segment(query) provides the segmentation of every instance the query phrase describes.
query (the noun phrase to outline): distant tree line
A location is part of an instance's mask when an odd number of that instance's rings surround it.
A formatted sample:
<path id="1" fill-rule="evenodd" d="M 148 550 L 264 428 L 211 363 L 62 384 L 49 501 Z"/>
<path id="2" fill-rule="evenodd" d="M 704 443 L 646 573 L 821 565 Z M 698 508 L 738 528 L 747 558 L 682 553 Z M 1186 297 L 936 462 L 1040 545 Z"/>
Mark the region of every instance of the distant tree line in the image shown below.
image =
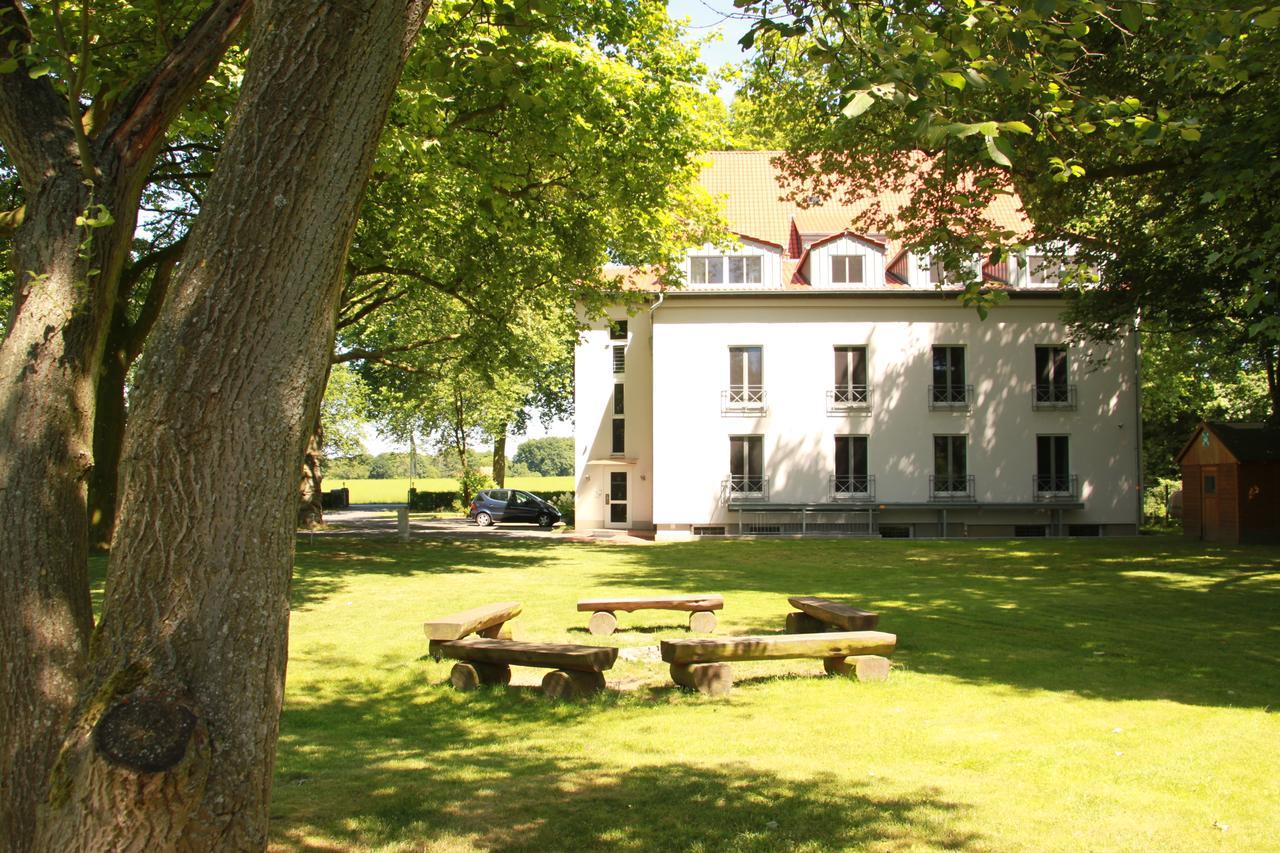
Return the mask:
<path id="1" fill-rule="evenodd" d="M 452 451 L 430 452 L 386 452 L 374 455 L 359 451 L 347 455 L 322 459 L 322 470 L 324 478 L 336 480 L 357 479 L 392 479 L 414 477 L 423 479 L 463 477 L 463 469 L 456 454 Z M 573 438 L 548 437 L 529 440 L 520 445 L 512 462 L 508 464 L 507 473 L 512 476 L 565 476 L 573 474 Z M 494 457 L 492 451 L 468 450 L 468 471 L 492 469 Z M 416 457 L 411 467 L 411 455 Z"/>

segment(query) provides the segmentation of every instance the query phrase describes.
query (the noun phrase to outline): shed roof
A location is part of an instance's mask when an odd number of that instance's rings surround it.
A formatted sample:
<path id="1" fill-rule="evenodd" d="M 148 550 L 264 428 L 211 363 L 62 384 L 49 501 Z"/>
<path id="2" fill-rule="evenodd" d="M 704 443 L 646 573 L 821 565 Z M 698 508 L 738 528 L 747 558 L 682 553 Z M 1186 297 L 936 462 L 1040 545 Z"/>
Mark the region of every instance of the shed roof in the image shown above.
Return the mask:
<path id="1" fill-rule="evenodd" d="M 1207 430 L 1217 437 L 1232 456 L 1239 462 L 1280 461 L 1280 427 L 1257 422 L 1206 422 L 1201 423 L 1178 455 L 1177 461 L 1181 462 L 1201 433 Z"/>

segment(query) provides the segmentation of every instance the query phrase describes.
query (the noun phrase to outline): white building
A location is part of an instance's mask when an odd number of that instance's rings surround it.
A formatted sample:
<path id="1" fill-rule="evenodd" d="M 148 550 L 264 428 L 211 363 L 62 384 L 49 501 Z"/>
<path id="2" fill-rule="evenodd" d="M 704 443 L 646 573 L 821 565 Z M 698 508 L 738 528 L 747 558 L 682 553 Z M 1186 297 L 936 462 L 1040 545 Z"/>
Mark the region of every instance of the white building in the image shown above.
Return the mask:
<path id="1" fill-rule="evenodd" d="M 685 289 L 652 294 L 646 309 L 630 315 L 620 306 L 586 330 L 575 353 L 577 522 L 578 529 L 621 528 L 675 540 L 701 535 L 855 533 L 891 536 L 1009 536 L 1134 534 L 1140 519 L 1140 422 L 1135 335 L 1113 346 L 1070 343 L 1060 316 L 1068 298 L 1056 287 L 1056 265 L 1035 255 L 981 270 L 992 285 L 1006 288 L 1010 298 L 983 320 L 950 289 L 939 289 L 929 261 L 887 244 L 883 237 L 850 231 L 859 207 L 833 203 L 803 209 L 781 199 L 769 152 L 719 152 L 701 180 L 718 197 L 742 247 L 727 252 L 708 245 L 689 251 Z M 1027 224 L 1012 199 L 988 212 L 1016 230 Z"/>

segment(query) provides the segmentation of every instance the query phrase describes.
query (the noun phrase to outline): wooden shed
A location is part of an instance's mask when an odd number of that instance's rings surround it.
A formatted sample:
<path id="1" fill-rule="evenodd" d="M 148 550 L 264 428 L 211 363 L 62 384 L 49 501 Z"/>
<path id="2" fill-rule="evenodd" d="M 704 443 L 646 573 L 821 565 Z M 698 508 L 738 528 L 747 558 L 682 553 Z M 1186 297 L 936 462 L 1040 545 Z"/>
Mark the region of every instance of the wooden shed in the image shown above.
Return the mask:
<path id="1" fill-rule="evenodd" d="M 1257 542 L 1280 542 L 1280 428 L 1257 423 L 1203 422 L 1197 429 L 1178 456 L 1183 482 L 1183 526 L 1187 536 L 1207 541 L 1234 544 Z"/>

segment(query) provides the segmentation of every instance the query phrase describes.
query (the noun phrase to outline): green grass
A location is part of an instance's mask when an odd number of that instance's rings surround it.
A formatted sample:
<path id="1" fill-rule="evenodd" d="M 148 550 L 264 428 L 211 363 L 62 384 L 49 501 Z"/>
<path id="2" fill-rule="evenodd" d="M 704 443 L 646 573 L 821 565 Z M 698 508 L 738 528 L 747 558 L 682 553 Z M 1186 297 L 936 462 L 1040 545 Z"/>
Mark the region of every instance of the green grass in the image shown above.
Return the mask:
<path id="1" fill-rule="evenodd" d="M 1265 850 L 1280 837 L 1280 719 L 1280 549 L 1203 548 L 1170 537 L 1137 540 L 1006 542 L 727 541 L 635 547 L 549 542 L 301 540 L 294 579 L 289 671 L 272 810 L 272 843 L 277 849 L 370 850 L 568 849 L 687 850 L 971 849 L 976 850 Z M 519 599 L 526 610 L 513 624 L 518 638 L 638 647 L 685 635 L 680 614 L 655 611 L 620 615 L 620 632 L 608 638 L 591 637 L 574 605 L 579 596 L 656 591 L 723 592 L 722 633 L 777 632 L 788 610 L 785 594 L 829 595 L 881 611 L 883 628 L 899 634 L 894 673 L 885 685 L 824 678 L 818 660 L 736 664 L 733 695 L 717 700 L 674 690 L 661 663 L 621 660 L 608 675 L 613 691 L 586 704 L 552 704 L 535 691 L 542 670 L 516 669 L 515 688 L 460 694 L 447 687 L 449 665 L 427 659 L 422 620 L 486 601 Z"/>
<path id="2" fill-rule="evenodd" d="M 391 479 L 348 479 L 326 478 L 324 484 L 326 489 L 349 488 L 352 504 L 382 503 L 405 503 L 410 482 L 407 478 Z M 506 477 L 506 485 L 510 488 L 523 489 L 542 496 L 574 490 L 573 476 L 555 477 L 513 477 Z M 413 485 L 420 491 L 453 491 L 459 488 L 458 482 L 451 478 L 416 478 Z"/>

